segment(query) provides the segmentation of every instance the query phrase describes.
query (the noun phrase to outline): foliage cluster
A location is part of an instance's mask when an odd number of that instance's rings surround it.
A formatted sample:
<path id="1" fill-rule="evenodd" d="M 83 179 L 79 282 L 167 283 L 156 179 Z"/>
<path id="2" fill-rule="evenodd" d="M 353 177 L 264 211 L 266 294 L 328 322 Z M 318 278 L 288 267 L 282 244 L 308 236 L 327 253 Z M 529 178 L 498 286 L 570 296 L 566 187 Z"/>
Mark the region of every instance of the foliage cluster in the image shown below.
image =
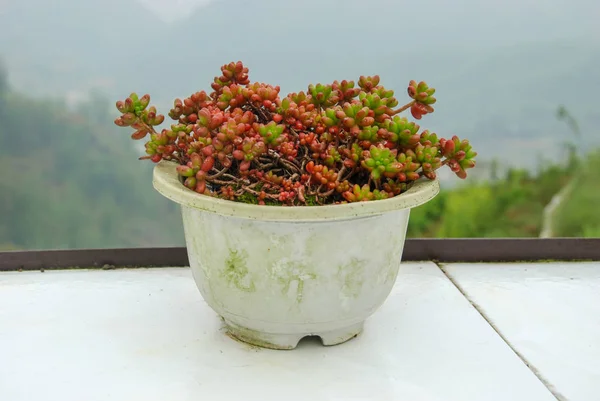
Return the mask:
<path id="1" fill-rule="evenodd" d="M 135 93 L 115 104 L 121 115 L 114 121 L 118 126 L 134 128 L 131 138 L 139 140 L 151 135 L 145 145 L 147 154 L 142 159 L 175 161 L 184 185 L 198 193 L 235 201 L 283 205 L 312 205 L 377 200 L 399 195 L 419 178 L 435 179 L 437 169 L 446 165 L 460 178 L 466 178 L 466 170 L 475 166 L 476 153 L 467 140 L 441 138 L 399 114 L 407 109 L 417 121 L 433 111 L 435 89 L 422 82 L 410 81 L 407 90 L 410 101 L 401 107 L 393 91 L 381 86 L 379 76 L 360 76 L 357 82 L 344 80 L 326 84 L 309 85 L 308 90 L 279 97 L 280 87 L 249 80 L 247 68 L 240 61 L 222 65 L 220 76 L 215 77 L 210 94 L 201 90 L 182 100 L 177 98 L 168 115 L 175 123 L 159 132 L 154 128 L 163 123 L 165 118 L 150 103 L 150 95 L 139 96 Z"/>
<path id="2" fill-rule="evenodd" d="M 0 96 L 0 250 L 15 249 L 29 250 L 38 249 L 113 248 L 119 247 L 168 246 L 182 245 L 184 240 L 177 206 L 158 194 L 151 186 L 152 167 L 136 161 L 137 150 L 133 149 L 131 141 L 121 135 L 110 119 L 110 99 L 98 95 L 79 105 L 78 110 L 69 110 L 62 100 L 54 99 L 36 99 L 12 90 L 7 85 Z"/>
<path id="3" fill-rule="evenodd" d="M 412 210 L 408 231 L 408 237 L 459 238 L 539 237 L 542 227 L 543 211 L 554 195 L 573 179 L 575 170 L 568 165 L 548 164 L 543 166 L 537 174 L 522 168 L 511 168 L 494 180 L 474 182 L 454 189 L 443 191 L 430 202 Z M 579 204 L 581 210 L 579 214 L 589 216 L 595 213 L 592 203 L 585 205 Z M 554 232 L 556 236 L 565 236 L 562 226 Z M 575 236 L 586 236 L 580 232 Z"/>

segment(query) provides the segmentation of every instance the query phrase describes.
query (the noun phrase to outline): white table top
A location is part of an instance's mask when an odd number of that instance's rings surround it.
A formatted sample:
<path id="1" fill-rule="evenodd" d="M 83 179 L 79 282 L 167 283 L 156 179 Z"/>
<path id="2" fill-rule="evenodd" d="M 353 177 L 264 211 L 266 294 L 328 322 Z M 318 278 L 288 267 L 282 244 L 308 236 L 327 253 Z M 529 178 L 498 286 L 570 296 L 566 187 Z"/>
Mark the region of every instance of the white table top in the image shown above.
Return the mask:
<path id="1" fill-rule="evenodd" d="M 543 376 L 544 384 L 434 263 L 403 263 L 394 291 L 379 311 L 367 321 L 364 334 L 342 345 L 327 348 L 308 338 L 294 351 L 278 351 L 256 348 L 227 337 L 217 316 L 204 303 L 187 268 L 130 269 L 105 271 L 76 270 L 0 273 L 0 401 L 94 401 L 98 400 L 147 401 L 228 400 L 245 401 L 395 400 L 424 401 L 556 401 L 549 388 L 571 401 L 600 399 L 600 383 L 598 379 L 600 334 L 598 306 L 600 302 L 600 264 L 550 267 L 546 265 L 520 265 L 507 268 L 490 265 L 446 265 L 454 280 L 484 308 L 510 344 L 532 361 L 537 374 Z M 578 278 L 570 281 L 571 291 L 563 285 L 536 285 L 544 268 L 551 274 Z M 545 315 L 549 305 L 557 312 Z"/>
<path id="2" fill-rule="evenodd" d="M 479 265 L 457 264 L 444 267 L 449 276 L 513 348 L 522 356 L 553 391 L 560 400 L 579 401 L 589 401 L 600 400 L 600 263 L 542 263 L 538 264 L 483 264 Z"/>

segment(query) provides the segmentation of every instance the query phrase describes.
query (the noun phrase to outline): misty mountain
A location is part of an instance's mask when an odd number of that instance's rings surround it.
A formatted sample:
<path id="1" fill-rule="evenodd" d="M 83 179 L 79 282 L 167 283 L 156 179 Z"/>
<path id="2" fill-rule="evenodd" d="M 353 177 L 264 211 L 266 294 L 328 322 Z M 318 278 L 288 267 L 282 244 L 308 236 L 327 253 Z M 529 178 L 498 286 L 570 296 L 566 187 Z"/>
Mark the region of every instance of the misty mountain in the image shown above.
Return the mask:
<path id="1" fill-rule="evenodd" d="M 161 196 L 152 187 L 152 164 L 139 161 L 127 135 L 117 135 L 110 124 L 110 116 L 97 107 L 98 99 L 80 104 L 78 112 L 71 112 L 58 102 L 30 98 L 6 89 L 0 91 L 0 206 L 0 249 L 38 249 L 145 246 L 170 246 L 183 244 L 183 233 L 178 205 Z"/>
<path id="2" fill-rule="evenodd" d="M 557 157 L 562 142 L 573 139 L 565 126 L 554 118 L 555 110 L 561 103 L 571 110 L 590 139 L 598 138 L 595 129 L 600 121 L 593 95 L 600 86 L 600 37 L 596 22 L 600 6 L 591 0 L 509 0 L 496 4 L 474 0 L 414 2 L 408 3 L 390 0 L 298 1 L 262 0 L 214 1 L 169 24 L 133 0 L 84 1 L 80 0 L 31 0 L 27 2 L 11 2 L 0 9 L 0 57 L 6 58 L 12 86 L 29 94 L 58 96 L 76 100 L 92 89 L 99 89 L 115 101 L 134 91 L 152 94 L 153 102 L 167 112 L 173 98 L 187 95 L 199 89 L 207 89 L 222 64 L 241 59 L 250 69 L 250 79 L 281 85 L 283 93 L 305 90 L 309 83 L 357 78 L 361 75 L 379 74 L 385 86 L 395 90 L 402 101 L 409 79 L 424 80 L 437 89 L 436 112 L 422 120 L 422 125 L 444 136 L 455 134 L 470 138 L 484 159 L 501 156 L 510 163 L 530 166 L 538 155 Z"/>
<path id="3" fill-rule="evenodd" d="M 406 100 L 406 88 L 410 79 L 423 80 L 437 89 L 435 111 L 418 123 L 446 138 L 454 134 L 470 139 L 480 156 L 468 182 L 489 172 L 485 167 L 496 157 L 500 171 L 512 167 L 535 167 L 540 160 L 565 156 L 564 143 L 577 139 L 564 123 L 554 116 L 559 105 L 564 105 L 579 122 L 587 150 L 600 143 L 597 93 L 600 88 L 600 4 L 595 0 L 505 0 L 496 2 L 468 0 L 414 2 L 391 0 L 0 0 L 0 171 L 0 249 L 70 248 L 93 247 L 183 245 L 180 209 L 151 188 L 152 163 L 135 160 L 143 151 L 129 137 L 129 132 L 113 125 L 115 102 L 133 91 L 152 94 L 152 102 L 166 115 L 174 98 L 186 96 L 200 89 L 207 89 L 223 64 L 241 59 L 250 69 L 250 80 L 281 85 L 283 94 L 306 89 L 309 84 L 379 74 L 383 85 L 394 90 L 400 101 Z M 456 211 L 454 221 L 463 225 L 465 211 L 476 224 L 511 215 L 510 228 L 529 225 L 548 199 L 536 200 L 537 185 L 507 188 L 509 180 L 498 185 L 499 196 L 486 194 L 487 189 L 455 194 L 444 206 Z M 434 203 L 433 210 L 418 212 L 412 225 L 430 221 L 437 230 L 442 209 Z M 539 187 L 551 196 L 561 179 L 549 170 Z M 458 181 L 449 170 L 440 171 L 446 188 Z M 589 207 L 582 203 L 570 208 L 578 212 Z M 482 209 L 470 208 L 479 198 Z M 494 235 L 506 235 L 507 231 L 495 231 Z"/>

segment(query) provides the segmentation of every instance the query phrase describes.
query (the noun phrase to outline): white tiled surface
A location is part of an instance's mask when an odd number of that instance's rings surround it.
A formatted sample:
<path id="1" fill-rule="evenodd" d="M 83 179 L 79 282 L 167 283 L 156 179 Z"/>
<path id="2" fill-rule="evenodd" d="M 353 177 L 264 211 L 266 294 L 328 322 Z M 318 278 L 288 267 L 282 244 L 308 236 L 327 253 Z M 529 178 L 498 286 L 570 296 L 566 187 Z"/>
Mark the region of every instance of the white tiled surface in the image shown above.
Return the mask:
<path id="1" fill-rule="evenodd" d="M 454 264 L 443 267 L 448 274 L 483 313 L 515 350 L 520 353 L 552 388 L 559 398 L 571 401 L 600 401 L 600 263 L 542 263 L 538 264 Z"/>
<path id="2" fill-rule="evenodd" d="M 388 400 L 401 401 L 550 401 L 556 399 L 487 323 L 433 263 L 403 264 L 395 290 L 383 307 L 367 322 L 366 330 L 361 336 L 342 345 L 326 348 L 311 340 L 290 351 L 275 351 L 254 348 L 228 338 L 220 328 L 220 321 L 204 303 L 187 269 L 145 269 L 102 271 L 61 271 L 0 273 L 0 401 L 94 401 L 98 400 L 141 401 L 233 400 L 256 401 Z"/>

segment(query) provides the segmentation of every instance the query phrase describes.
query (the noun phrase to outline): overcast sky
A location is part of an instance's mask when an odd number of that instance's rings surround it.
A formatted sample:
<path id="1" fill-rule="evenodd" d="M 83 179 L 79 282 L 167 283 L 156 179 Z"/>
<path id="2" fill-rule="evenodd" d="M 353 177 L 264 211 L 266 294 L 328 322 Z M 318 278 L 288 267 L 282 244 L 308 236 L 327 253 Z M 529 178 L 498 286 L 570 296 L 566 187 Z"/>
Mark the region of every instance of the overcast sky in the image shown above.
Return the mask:
<path id="1" fill-rule="evenodd" d="M 517 14 L 533 14 L 537 17 L 556 18 L 562 16 L 578 15 L 582 18 L 600 18 L 600 1 L 596 0 L 448 0 L 447 4 L 459 9 L 462 8 L 481 11 L 481 15 L 495 15 L 501 18 Z M 160 17 L 166 21 L 172 21 L 180 18 L 184 18 L 197 8 L 214 2 L 226 0 L 137 0 L 153 11 Z M 412 0 L 388 0 L 396 4 L 405 3 L 407 9 L 412 9 L 417 4 Z M 283 3 L 288 2 L 300 3 L 304 0 L 277 0 Z M 347 2 L 342 0 L 321 0 L 325 2 L 339 2 L 343 4 Z M 9 0 L 0 0 L 0 4 L 4 1 Z"/>
<path id="2" fill-rule="evenodd" d="M 186 16 L 196 8 L 218 0 L 136 0 L 138 1 L 146 6 L 164 20 L 170 22 L 179 18 L 183 18 Z"/>

